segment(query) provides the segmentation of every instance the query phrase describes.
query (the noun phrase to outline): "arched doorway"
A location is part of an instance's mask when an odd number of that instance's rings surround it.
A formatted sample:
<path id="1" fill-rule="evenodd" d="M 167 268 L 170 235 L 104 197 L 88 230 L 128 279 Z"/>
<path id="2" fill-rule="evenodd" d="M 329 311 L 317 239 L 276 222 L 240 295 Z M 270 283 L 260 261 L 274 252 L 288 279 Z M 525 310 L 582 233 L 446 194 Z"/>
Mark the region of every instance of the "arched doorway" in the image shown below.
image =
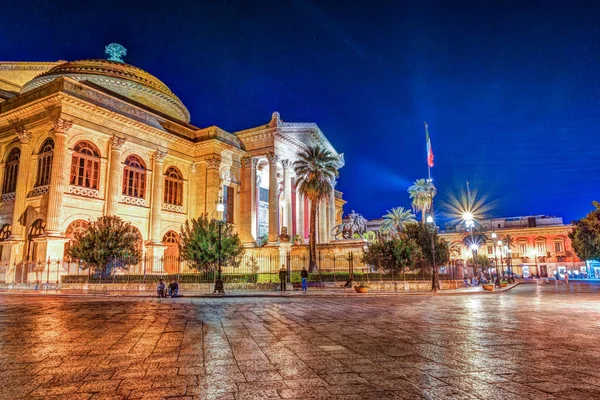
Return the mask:
<path id="1" fill-rule="evenodd" d="M 45 233 L 46 222 L 41 219 L 37 219 L 31 225 L 28 232 L 24 258 L 22 263 L 18 266 L 15 275 L 15 281 L 23 283 L 28 282 L 28 276 L 29 272 L 36 271 L 36 281 L 40 280 L 39 274 L 44 271 L 45 265 L 45 261 L 42 256 L 38 253 L 38 243 L 36 239 Z"/>
<path id="2" fill-rule="evenodd" d="M 169 274 L 175 274 L 179 272 L 179 237 L 177 233 L 173 231 L 168 231 L 163 237 L 162 242 L 165 246 L 164 259 L 164 267 L 165 271 Z"/>

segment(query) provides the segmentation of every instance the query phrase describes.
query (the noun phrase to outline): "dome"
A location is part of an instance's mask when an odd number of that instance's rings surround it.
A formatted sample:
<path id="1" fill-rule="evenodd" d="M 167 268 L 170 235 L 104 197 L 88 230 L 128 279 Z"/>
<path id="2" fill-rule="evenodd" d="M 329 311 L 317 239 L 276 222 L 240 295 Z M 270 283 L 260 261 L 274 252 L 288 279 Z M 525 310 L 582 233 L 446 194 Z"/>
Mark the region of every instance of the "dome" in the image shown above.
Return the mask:
<path id="1" fill-rule="evenodd" d="M 21 94 L 50 82 L 60 76 L 65 76 L 80 81 L 88 81 L 146 106 L 181 121 L 190 122 L 190 113 L 176 95 L 161 81 L 147 72 L 134 66 L 121 62 L 102 59 L 89 59 L 63 63 L 36 77 L 22 87 Z"/>

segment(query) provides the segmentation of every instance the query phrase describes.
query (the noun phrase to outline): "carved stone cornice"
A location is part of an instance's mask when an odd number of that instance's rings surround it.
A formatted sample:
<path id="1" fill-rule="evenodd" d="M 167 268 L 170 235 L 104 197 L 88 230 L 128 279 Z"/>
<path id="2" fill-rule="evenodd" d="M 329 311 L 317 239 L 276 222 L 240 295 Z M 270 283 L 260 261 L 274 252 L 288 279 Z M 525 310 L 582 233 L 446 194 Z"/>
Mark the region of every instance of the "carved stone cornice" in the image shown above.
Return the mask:
<path id="1" fill-rule="evenodd" d="M 273 152 L 270 152 L 266 154 L 266 157 L 269 162 L 269 164 L 277 164 L 280 160 L 280 156 L 277 154 Z"/>
<path id="2" fill-rule="evenodd" d="M 205 159 L 205 160 L 207 164 L 207 168 L 210 169 L 219 169 L 220 167 L 221 162 L 221 158 L 217 156 L 212 156 Z"/>
<path id="3" fill-rule="evenodd" d="M 67 134 L 71 127 L 72 127 L 73 123 L 72 121 L 69 121 L 62 118 L 58 118 L 52 125 L 52 131 L 56 133 L 65 134 Z"/>
<path id="4" fill-rule="evenodd" d="M 28 144 L 31 142 L 32 138 L 32 134 L 23 127 L 25 126 L 19 126 L 15 128 L 16 133 L 20 143 L 24 144 Z"/>
<path id="5" fill-rule="evenodd" d="M 122 150 L 125 140 L 124 138 L 120 138 L 116 136 L 112 136 L 110 140 L 111 148 L 115 150 Z"/>
<path id="6" fill-rule="evenodd" d="M 192 163 L 191 161 L 190 168 L 190 172 L 192 173 L 196 173 L 197 171 L 198 164 L 194 161 Z"/>
<path id="7" fill-rule="evenodd" d="M 157 162 L 163 162 L 167 156 L 167 151 L 163 151 L 159 149 L 154 154 L 154 160 Z"/>

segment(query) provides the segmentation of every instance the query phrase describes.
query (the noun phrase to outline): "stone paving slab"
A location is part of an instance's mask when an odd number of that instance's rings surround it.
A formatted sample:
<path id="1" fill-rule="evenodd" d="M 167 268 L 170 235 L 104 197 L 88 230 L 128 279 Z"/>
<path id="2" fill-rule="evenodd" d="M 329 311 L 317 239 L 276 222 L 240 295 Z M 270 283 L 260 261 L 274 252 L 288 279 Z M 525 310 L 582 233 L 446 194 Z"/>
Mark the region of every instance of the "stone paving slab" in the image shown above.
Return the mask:
<path id="1" fill-rule="evenodd" d="M 462 296 L 404 296 L 231 298 L 187 298 L 169 299 L 98 296 L 0 295 L 0 399 L 407 399 L 600 399 L 600 348 L 597 342 L 600 332 L 600 284 L 576 284 L 568 285 L 522 285 L 501 296 L 476 295 Z"/>

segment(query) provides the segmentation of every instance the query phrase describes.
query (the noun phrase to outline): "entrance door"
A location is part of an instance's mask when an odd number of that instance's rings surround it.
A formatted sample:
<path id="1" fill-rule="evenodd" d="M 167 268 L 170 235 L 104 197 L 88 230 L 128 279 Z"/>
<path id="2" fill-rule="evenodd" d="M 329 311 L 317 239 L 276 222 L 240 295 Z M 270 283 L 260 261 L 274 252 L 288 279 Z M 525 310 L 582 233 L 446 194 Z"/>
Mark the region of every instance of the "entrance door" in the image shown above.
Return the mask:
<path id="1" fill-rule="evenodd" d="M 543 277 L 548 277 L 547 266 L 548 265 L 540 265 L 540 276 Z"/>
<path id="2" fill-rule="evenodd" d="M 181 271 L 179 271 L 179 252 L 178 237 L 177 233 L 173 231 L 169 231 L 164 235 L 162 243 L 166 246 L 164 254 L 164 268 L 167 274 L 176 274 Z"/>

